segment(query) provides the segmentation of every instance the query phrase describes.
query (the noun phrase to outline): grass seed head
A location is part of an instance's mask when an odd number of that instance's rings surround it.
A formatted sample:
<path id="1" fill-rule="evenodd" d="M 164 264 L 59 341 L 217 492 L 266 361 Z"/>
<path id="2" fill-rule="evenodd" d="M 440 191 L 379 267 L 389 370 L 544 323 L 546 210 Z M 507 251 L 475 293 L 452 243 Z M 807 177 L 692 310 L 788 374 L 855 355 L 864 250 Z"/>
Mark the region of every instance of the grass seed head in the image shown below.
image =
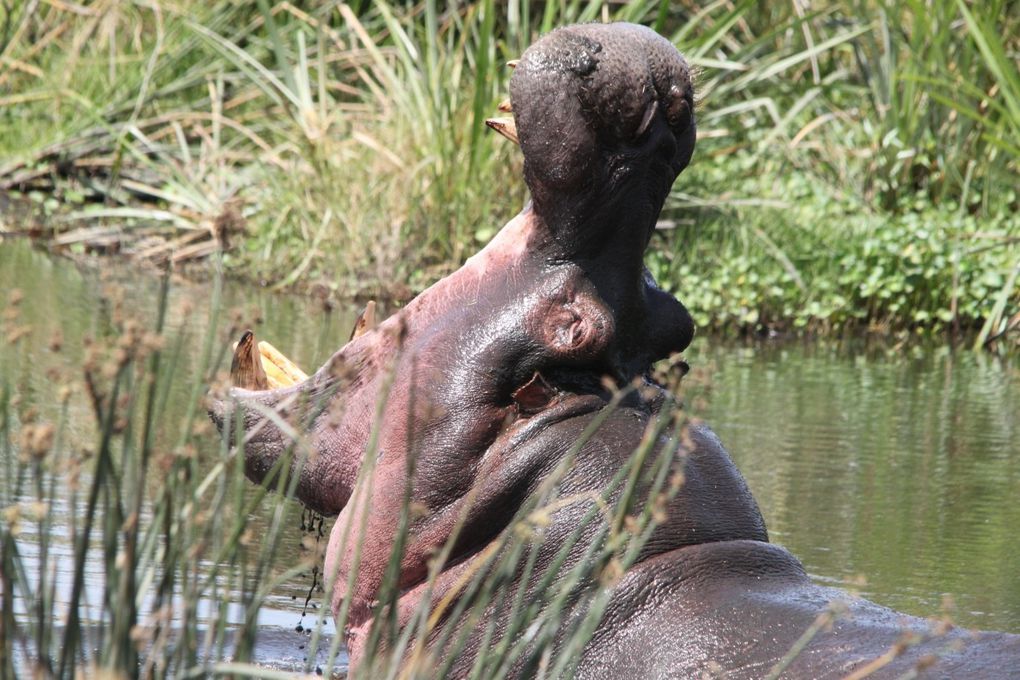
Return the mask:
<path id="1" fill-rule="evenodd" d="M 22 427 L 20 435 L 20 442 L 21 454 L 38 460 L 45 458 L 52 449 L 55 436 L 55 427 L 49 423 L 29 423 Z"/>
<path id="2" fill-rule="evenodd" d="M 21 527 L 20 523 L 22 514 L 22 508 L 17 505 L 12 505 L 3 509 L 0 514 L 11 536 L 16 537 L 20 535 L 21 531 Z"/>

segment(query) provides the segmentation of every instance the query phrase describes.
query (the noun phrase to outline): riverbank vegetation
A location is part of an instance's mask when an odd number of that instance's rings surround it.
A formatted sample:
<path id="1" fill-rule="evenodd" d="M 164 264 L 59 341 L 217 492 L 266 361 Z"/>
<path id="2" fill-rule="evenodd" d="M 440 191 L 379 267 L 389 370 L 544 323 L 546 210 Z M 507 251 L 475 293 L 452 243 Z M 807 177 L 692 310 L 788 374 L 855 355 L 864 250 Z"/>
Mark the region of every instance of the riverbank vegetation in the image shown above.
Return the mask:
<path id="1" fill-rule="evenodd" d="M 455 267 L 487 240 L 526 201 L 519 150 L 483 126 L 508 92 L 506 63 L 543 32 L 567 22 L 618 19 L 648 24 L 677 44 L 699 70 L 699 141 L 694 162 L 674 186 L 648 264 L 663 285 L 683 298 L 701 326 L 738 332 L 892 330 L 975 335 L 978 345 L 1020 324 L 1020 200 L 1016 181 L 1020 172 L 1020 9 L 1008 0 L 837 0 L 821 3 L 651 1 L 470 2 L 218 3 L 107 1 L 85 5 L 31 0 L 14 4 L 0 20 L 0 185 L 54 213 L 38 231 L 56 247 L 80 251 L 124 251 L 142 259 L 184 261 L 220 252 L 230 272 L 281 288 L 300 286 L 331 296 L 366 295 L 406 297 Z"/>

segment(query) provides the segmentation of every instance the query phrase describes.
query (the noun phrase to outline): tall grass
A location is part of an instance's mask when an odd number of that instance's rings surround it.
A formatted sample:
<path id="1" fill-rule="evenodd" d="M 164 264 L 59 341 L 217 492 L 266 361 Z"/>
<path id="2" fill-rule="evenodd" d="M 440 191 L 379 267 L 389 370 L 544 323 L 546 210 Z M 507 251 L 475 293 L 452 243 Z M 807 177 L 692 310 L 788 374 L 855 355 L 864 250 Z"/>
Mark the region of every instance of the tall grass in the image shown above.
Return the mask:
<path id="1" fill-rule="evenodd" d="M 986 338 L 1004 330 L 1019 302 L 1011 265 L 1017 259 L 1020 90 L 1017 62 L 1020 13 L 1008 0 L 834 0 L 825 4 L 639 1 L 621 5 L 602 1 L 418 3 L 232 4 L 141 4 L 109 1 L 79 11 L 62 4 L 23 4 L 9 14 L 0 73 L 0 145 L 11 159 L 0 171 L 0 182 L 46 203 L 52 189 L 76 209 L 56 223 L 60 247 L 104 249 L 113 225 L 122 247 L 143 258 L 186 260 L 228 246 L 227 265 L 234 272 L 281 287 L 312 286 L 327 293 L 405 296 L 454 267 L 490 236 L 526 199 L 517 151 L 482 125 L 507 92 L 505 61 L 516 57 L 538 35 L 567 22 L 624 19 L 652 25 L 679 46 L 700 71 L 699 151 L 670 198 L 653 267 L 666 285 L 697 301 L 703 323 L 720 328 L 914 328 L 958 331 L 988 326 Z M 909 259 L 916 250 L 934 273 L 916 272 Z M 889 250 L 878 262 L 868 252 Z"/>
<path id="2" fill-rule="evenodd" d="M 758 12 L 741 5 L 716 15 L 706 9 L 705 21 L 719 28 L 704 51 L 694 30 L 673 37 L 694 44 L 687 50 L 703 67 L 702 152 L 671 196 L 672 216 L 679 225 L 652 260 L 659 277 L 685 298 L 703 325 L 750 330 L 795 327 L 833 332 L 845 328 L 958 330 L 995 317 L 994 300 L 1006 296 L 1015 312 L 1020 294 L 1008 274 L 1018 256 L 1015 182 L 1020 156 L 1001 143 L 1019 120 L 1007 111 L 997 74 L 1017 71 L 1003 56 L 1017 51 L 1018 14 L 995 2 L 972 7 L 983 19 L 964 23 L 964 4 L 937 1 L 829 3 L 808 14 L 793 3 Z M 1000 49 L 978 50 L 984 40 Z M 1001 330 L 1006 322 L 999 314 L 993 324 Z"/>
<path id="3" fill-rule="evenodd" d="M 284 677 L 288 675 L 250 663 L 258 642 L 258 613 L 275 587 L 320 563 L 321 551 L 299 560 L 281 552 L 281 537 L 295 526 L 291 458 L 308 455 L 300 444 L 280 460 L 269 478 L 286 493 L 269 494 L 245 480 L 242 454 L 224 438 L 217 444 L 206 418 L 203 395 L 227 347 L 217 332 L 218 302 L 211 304 L 210 331 L 203 337 L 188 325 L 167 325 L 167 278 L 155 314 L 138 318 L 115 290 L 109 293 L 110 331 L 88 342 L 80 382 L 92 425 L 83 431 L 74 394 L 78 379 L 40 394 L 13 379 L 9 364 L 0 365 L 0 444 L 3 461 L 0 573 L 3 607 L 0 617 L 0 662 L 3 676 L 81 677 Z M 565 496 L 559 487 L 579 451 L 629 392 L 619 391 L 564 457 L 451 591 L 435 593 L 436 579 L 451 558 L 456 530 L 431 562 L 422 604 L 402 630 L 396 624 L 400 564 L 412 509 L 409 484 L 401 524 L 380 594 L 375 628 L 357 677 L 444 676 L 468 636 L 484 628 L 486 650 L 464 674 L 473 677 L 532 676 L 540 670 L 550 677 L 569 676 L 608 602 L 609 587 L 635 559 L 656 525 L 663 506 L 678 490 L 677 455 L 685 423 L 679 411 L 665 409 L 608 488 L 588 494 Z M 326 648 L 326 671 L 337 667 L 342 638 L 322 638 L 335 574 L 329 574 L 308 645 L 305 672 L 314 672 L 320 646 Z M 541 574 L 536 563 L 546 527 L 559 511 L 581 507 L 584 516 Z M 16 362 L 28 337 L 14 294 L 4 318 L 5 362 Z M 370 503 L 377 436 L 371 437 L 351 502 L 357 507 Z M 198 354 L 199 365 L 190 384 L 180 385 L 182 358 Z M 490 624 L 495 610 L 510 612 L 508 629 L 497 632 Z M 166 408 L 171 393 L 184 389 L 184 410 Z M 348 611 L 340 610 L 335 629 L 343 631 Z M 252 523 L 261 508 L 257 535 Z M 356 534 L 340 537 L 346 546 Z"/>

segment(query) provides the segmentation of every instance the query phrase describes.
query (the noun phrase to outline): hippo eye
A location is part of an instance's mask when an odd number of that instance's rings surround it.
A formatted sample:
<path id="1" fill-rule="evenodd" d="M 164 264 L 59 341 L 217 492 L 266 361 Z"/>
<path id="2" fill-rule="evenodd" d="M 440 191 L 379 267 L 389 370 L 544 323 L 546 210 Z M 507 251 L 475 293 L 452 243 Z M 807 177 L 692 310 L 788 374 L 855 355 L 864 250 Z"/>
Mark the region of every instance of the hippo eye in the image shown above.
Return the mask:
<path id="1" fill-rule="evenodd" d="M 512 397 L 519 412 L 525 415 L 532 415 L 548 405 L 556 395 L 556 389 L 547 383 L 540 373 L 536 372 L 529 381 L 512 393 Z"/>
<path id="2" fill-rule="evenodd" d="M 690 107 L 687 99 L 678 89 L 674 88 L 670 92 L 670 98 L 666 113 L 668 121 L 671 127 L 678 132 L 686 130 L 690 123 Z"/>

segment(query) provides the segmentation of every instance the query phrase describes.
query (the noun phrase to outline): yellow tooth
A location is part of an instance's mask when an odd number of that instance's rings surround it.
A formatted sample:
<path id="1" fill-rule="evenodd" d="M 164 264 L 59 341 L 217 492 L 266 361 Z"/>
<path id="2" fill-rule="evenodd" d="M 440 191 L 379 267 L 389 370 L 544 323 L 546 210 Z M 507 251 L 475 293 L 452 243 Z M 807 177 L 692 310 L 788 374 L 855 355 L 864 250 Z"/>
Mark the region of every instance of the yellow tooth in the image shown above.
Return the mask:
<path id="1" fill-rule="evenodd" d="M 269 389 L 277 389 L 281 387 L 287 387 L 296 383 L 277 366 L 269 360 L 263 358 L 263 365 L 266 375 Z"/>
<path id="2" fill-rule="evenodd" d="M 516 144 L 520 144 L 515 123 L 513 118 L 492 118 L 485 121 L 486 125 L 499 133 L 503 136 Z"/>
<path id="3" fill-rule="evenodd" d="M 497 107 L 499 111 L 507 113 L 512 113 L 512 106 L 511 101 L 508 99 L 501 102 Z"/>
<path id="4" fill-rule="evenodd" d="M 268 378 L 256 348 L 255 337 L 252 331 L 246 330 L 234 347 L 234 352 L 230 372 L 231 382 L 233 386 L 251 390 L 265 390 L 269 388 Z"/>
<path id="5" fill-rule="evenodd" d="M 376 302 L 373 300 L 368 302 L 364 310 L 359 315 L 352 330 L 350 339 L 352 340 L 362 335 L 371 330 L 375 327 L 375 316 Z"/>
<path id="6" fill-rule="evenodd" d="M 264 369 L 270 384 L 277 382 L 276 387 L 289 386 L 305 380 L 309 377 L 294 363 L 268 342 L 263 341 L 258 343 L 258 347 Z"/>
<path id="7" fill-rule="evenodd" d="M 516 68 L 520 60 L 519 59 L 515 59 L 507 62 L 506 63 L 507 66 L 512 69 Z"/>

